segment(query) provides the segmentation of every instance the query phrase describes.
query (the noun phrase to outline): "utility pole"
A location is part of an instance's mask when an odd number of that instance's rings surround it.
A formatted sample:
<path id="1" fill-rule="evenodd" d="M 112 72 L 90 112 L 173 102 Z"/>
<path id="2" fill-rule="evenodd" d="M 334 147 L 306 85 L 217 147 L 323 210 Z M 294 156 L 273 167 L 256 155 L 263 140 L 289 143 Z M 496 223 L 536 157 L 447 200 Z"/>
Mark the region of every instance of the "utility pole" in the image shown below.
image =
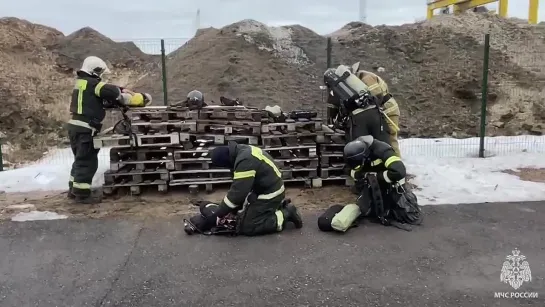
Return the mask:
<path id="1" fill-rule="evenodd" d="M 200 9 L 198 9 L 196 14 L 195 25 L 195 32 L 197 32 L 200 28 L 201 27 L 200 20 Z"/>
<path id="2" fill-rule="evenodd" d="M 359 3 L 359 16 L 360 22 L 365 23 L 367 22 L 367 16 L 366 11 L 367 7 L 367 1 L 365 0 L 360 0 Z"/>

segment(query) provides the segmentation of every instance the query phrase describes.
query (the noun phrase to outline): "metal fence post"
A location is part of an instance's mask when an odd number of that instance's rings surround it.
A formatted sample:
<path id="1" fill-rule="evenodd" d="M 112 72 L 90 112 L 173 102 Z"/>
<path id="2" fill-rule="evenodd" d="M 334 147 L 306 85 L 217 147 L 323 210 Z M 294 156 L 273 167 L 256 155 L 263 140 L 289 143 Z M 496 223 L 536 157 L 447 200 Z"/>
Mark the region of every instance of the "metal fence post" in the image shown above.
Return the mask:
<path id="1" fill-rule="evenodd" d="M 168 101 L 167 80 L 166 61 L 166 57 L 165 44 L 164 39 L 161 39 L 161 52 L 162 72 L 162 81 L 163 91 L 164 105 L 166 106 L 168 105 Z"/>
<path id="2" fill-rule="evenodd" d="M 486 133 L 486 115 L 487 109 L 488 87 L 489 61 L 490 45 L 489 41 L 490 34 L 485 34 L 484 50 L 483 67 L 482 88 L 480 124 L 480 130 L 479 135 L 480 139 L 479 150 L 479 157 L 484 158 L 485 145 L 484 144 Z"/>
<path id="3" fill-rule="evenodd" d="M 327 68 L 331 68 L 332 64 L 332 42 L 331 37 L 328 37 L 327 39 L 326 54 L 327 64 Z"/>
<path id="4" fill-rule="evenodd" d="M 3 161 L 2 144 L 2 136 L 0 132 L 0 172 L 4 170 L 3 167 Z"/>

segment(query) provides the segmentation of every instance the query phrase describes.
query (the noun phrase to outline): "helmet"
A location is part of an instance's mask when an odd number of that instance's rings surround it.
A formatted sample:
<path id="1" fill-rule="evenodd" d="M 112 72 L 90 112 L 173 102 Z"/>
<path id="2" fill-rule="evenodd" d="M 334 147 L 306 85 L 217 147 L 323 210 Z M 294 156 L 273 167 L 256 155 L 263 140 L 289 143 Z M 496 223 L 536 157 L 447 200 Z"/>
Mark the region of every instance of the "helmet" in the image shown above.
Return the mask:
<path id="1" fill-rule="evenodd" d="M 188 101 L 193 102 L 204 102 L 204 96 L 201 91 L 196 90 L 192 90 L 194 91 L 189 92 L 187 96 Z"/>
<path id="2" fill-rule="evenodd" d="M 344 150 L 344 159 L 348 166 L 353 169 L 357 167 L 362 165 L 365 160 L 369 158 L 370 152 L 369 144 L 363 141 L 359 140 L 354 140 L 345 145 Z"/>
<path id="3" fill-rule="evenodd" d="M 105 72 L 107 74 L 111 72 L 108 68 L 106 63 L 101 59 L 95 56 L 88 56 L 90 57 L 85 58 L 83 62 L 82 66 L 80 70 L 90 75 L 95 76 L 100 78 Z"/>

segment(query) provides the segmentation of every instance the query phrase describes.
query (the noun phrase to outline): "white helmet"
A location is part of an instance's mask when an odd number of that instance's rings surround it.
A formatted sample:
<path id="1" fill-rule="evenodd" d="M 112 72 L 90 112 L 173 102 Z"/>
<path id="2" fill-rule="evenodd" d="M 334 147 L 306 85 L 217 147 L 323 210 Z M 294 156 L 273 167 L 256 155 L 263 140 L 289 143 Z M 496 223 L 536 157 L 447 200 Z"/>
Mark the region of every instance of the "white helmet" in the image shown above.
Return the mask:
<path id="1" fill-rule="evenodd" d="M 108 68 L 106 63 L 101 59 L 95 56 L 90 56 L 86 58 L 85 58 L 83 62 L 82 66 L 80 70 L 94 76 L 100 77 L 104 74 L 107 74 L 111 72 Z"/>

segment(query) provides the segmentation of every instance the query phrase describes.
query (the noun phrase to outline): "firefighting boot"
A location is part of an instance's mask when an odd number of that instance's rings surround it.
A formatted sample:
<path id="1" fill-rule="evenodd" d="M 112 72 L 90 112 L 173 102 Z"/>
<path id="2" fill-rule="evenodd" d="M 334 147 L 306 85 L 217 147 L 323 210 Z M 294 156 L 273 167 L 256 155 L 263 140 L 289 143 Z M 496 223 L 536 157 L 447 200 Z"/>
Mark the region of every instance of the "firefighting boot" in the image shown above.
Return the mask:
<path id="1" fill-rule="evenodd" d="M 294 224 L 295 228 L 299 229 L 303 227 L 303 222 L 301 217 L 297 209 L 293 204 L 290 203 L 281 209 L 282 213 L 284 216 L 284 223 L 288 222 L 292 222 Z"/>
<path id="2" fill-rule="evenodd" d="M 71 181 L 69 181 L 69 185 L 68 183 L 69 188 L 67 192 L 67 198 L 70 199 L 74 199 L 75 197 L 75 196 L 72 192 L 73 186 L 73 182 Z"/>
<path id="3" fill-rule="evenodd" d="M 82 196 L 76 195 L 74 199 L 74 202 L 77 204 L 87 204 L 89 205 L 98 204 L 102 202 L 102 197 L 98 196 L 88 195 L 90 196 Z"/>
<path id="4" fill-rule="evenodd" d="M 70 199 L 75 199 L 75 195 L 72 193 L 72 189 L 70 188 L 67 192 L 67 198 Z"/>

